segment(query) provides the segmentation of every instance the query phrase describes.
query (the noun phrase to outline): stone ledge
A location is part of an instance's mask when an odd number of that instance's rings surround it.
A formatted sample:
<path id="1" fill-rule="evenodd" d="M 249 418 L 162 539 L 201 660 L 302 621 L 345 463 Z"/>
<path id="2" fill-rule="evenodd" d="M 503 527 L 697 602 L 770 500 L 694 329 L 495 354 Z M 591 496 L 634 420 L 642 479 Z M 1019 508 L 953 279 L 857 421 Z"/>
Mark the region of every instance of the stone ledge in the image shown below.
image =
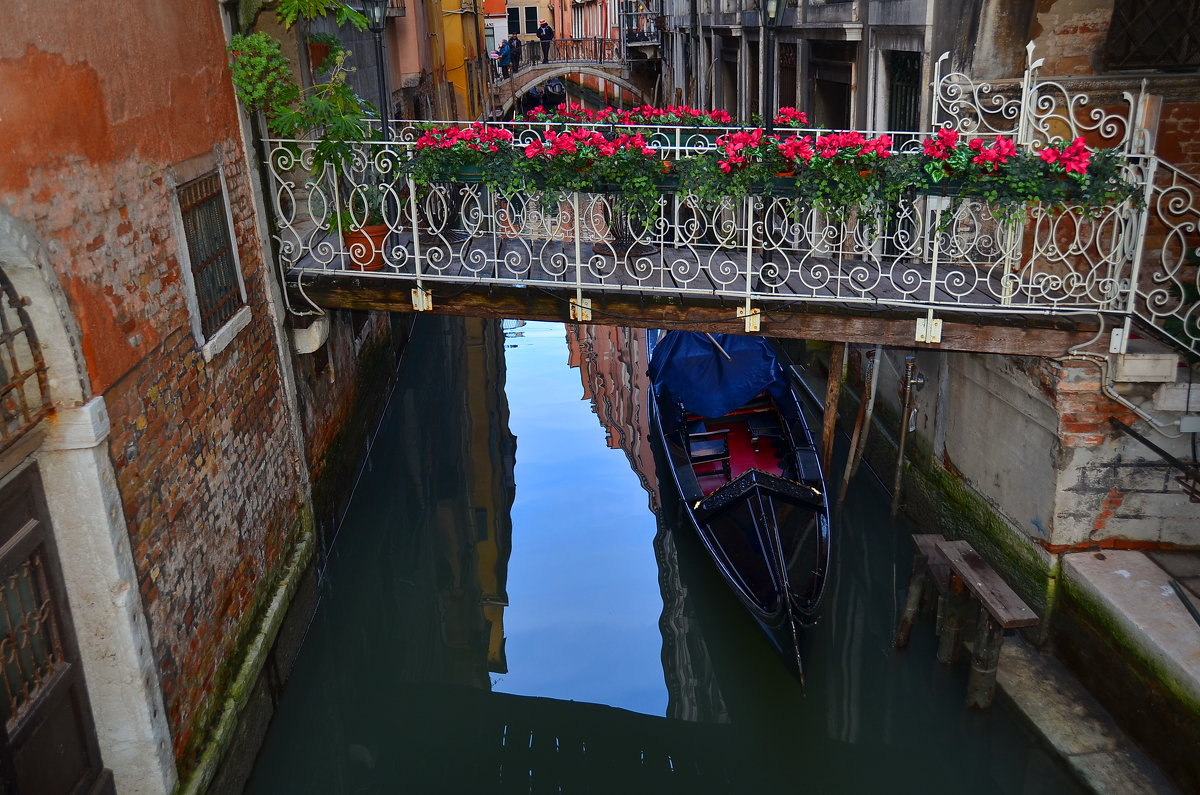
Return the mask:
<path id="1" fill-rule="evenodd" d="M 1179 792 L 1153 763 L 1130 741 L 1100 704 L 1085 690 L 1057 660 L 1039 653 L 1019 636 L 1007 638 L 1002 649 L 998 672 L 998 684 L 1045 743 L 1059 755 L 1081 782 L 1093 792 L 1120 795 L 1172 795 Z"/>
<path id="2" fill-rule="evenodd" d="M 1135 551 L 1106 551 L 1070 554 L 1063 557 L 1063 576 L 1110 613 L 1113 622 L 1126 632 L 1139 651 L 1158 664 L 1195 703 L 1200 703 L 1200 629 L 1169 584 L 1169 575 L 1143 553 Z"/>

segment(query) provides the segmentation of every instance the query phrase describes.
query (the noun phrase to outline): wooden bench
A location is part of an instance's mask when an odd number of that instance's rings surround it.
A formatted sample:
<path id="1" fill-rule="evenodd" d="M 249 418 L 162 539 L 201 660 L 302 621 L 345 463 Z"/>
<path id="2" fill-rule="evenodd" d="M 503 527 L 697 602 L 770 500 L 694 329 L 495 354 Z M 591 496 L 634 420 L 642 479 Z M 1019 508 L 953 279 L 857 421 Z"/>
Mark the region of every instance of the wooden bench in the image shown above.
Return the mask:
<path id="1" fill-rule="evenodd" d="M 713 473 L 721 472 L 727 479 L 730 474 L 730 455 L 728 443 L 728 428 L 719 430 L 690 432 L 688 438 L 690 459 L 693 466 L 715 464 L 716 468 Z"/>
<path id="2" fill-rule="evenodd" d="M 778 421 L 778 415 L 768 410 L 763 410 L 751 414 L 746 421 L 747 428 L 750 436 L 751 446 L 754 452 L 759 452 L 759 440 L 764 437 L 775 438 L 782 438 L 784 432 Z"/>
<path id="3" fill-rule="evenodd" d="M 1040 619 L 966 541 L 946 541 L 939 535 L 913 535 L 917 549 L 909 591 L 896 638 L 897 649 L 907 645 L 913 623 L 924 598 L 932 587 L 939 592 L 936 630 L 939 638 L 938 660 L 946 664 L 955 663 L 973 617 L 974 635 L 970 644 L 972 656 L 966 702 L 968 707 L 987 708 L 994 700 L 997 667 L 1005 630 L 1036 626 Z"/>

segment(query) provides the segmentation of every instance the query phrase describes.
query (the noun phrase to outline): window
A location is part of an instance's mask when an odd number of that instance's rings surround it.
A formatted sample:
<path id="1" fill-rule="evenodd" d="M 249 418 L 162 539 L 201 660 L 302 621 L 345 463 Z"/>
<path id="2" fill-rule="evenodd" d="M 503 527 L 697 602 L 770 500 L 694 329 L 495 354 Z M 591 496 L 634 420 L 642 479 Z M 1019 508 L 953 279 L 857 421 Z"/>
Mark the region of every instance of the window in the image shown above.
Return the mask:
<path id="1" fill-rule="evenodd" d="M 532 34 L 536 33 L 539 21 L 538 16 L 538 8 L 535 6 L 528 6 L 524 8 L 525 24 L 525 34 Z"/>
<path id="2" fill-rule="evenodd" d="M 507 10 L 508 16 L 508 34 L 511 35 L 521 33 L 520 26 L 520 9 L 516 8 L 510 8 Z"/>
<path id="3" fill-rule="evenodd" d="M 208 342 L 232 320 L 245 303 L 245 296 L 239 273 L 236 251 L 232 242 L 231 223 L 220 172 L 214 170 L 180 185 L 177 192 L 183 235 L 199 321 L 199 336 Z"/>
<path id="4" fill-rule="evenodd" d="M 26 307 L 26 299 L 18 294 L 5 272 L 0 267 L 0 454 L 12 446 L 51 412 L 52 408 L 44 359 Z"/>
<path id="5" fill-rule="evenodd" d="M 1116 0 L 1105 46 L 1105 67 L 1110 70 L 1156 69 L 1193 71 L 1200 68 L 1200 6 L 1192 0 Z"/>

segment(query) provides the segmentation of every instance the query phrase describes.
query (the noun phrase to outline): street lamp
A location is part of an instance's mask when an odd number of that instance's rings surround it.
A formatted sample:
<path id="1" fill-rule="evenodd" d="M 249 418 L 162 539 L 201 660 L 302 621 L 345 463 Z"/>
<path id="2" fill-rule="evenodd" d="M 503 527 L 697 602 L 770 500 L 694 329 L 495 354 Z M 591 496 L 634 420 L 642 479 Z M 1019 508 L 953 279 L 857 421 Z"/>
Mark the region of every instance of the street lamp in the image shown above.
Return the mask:
<path id="1" fill-rule="evenodd" d="M 389 5 L 389 0 L 363 0 L 363 9 L 368 21 L 368 27 L 374 37 L 377 64 L 378 80 L 378 87 L 380 95 L 380 116 L 383 140 L 390 141 L 390 126 L 389 111 L 390 99 L 387 87 L 387 79 L 382 40 L 382 34 L 385 28 L 387 9 Z"/>
<path id="2" fill-rule="evenodd" d="M 773 132 L 775 110 L 774 105 L 775 77 L 777 66 L 775 52 L 776 46 L 775 31 L 781 16 L 781 0 L 762 0 L 765 17 L 763 28 L 763 40 L 765 45 L 763 54 L 764 68 L 764 91 L 763 106 L 766 131 Z"/>

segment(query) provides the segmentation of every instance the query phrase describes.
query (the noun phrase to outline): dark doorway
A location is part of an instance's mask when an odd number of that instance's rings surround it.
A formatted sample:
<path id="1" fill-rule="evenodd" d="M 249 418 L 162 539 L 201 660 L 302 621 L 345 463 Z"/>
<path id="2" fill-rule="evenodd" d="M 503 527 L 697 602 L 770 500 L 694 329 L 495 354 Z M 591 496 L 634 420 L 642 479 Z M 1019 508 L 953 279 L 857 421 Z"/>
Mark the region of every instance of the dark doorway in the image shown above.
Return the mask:
<path id="1" fill-rule="evenodd" d="M 739 118 L 740 112 L 738 106 L 738 74 L 739 48 L 735 41 L 734 45 L 724 44 L 721 51 L 721 61 L 719 65 L 721 72 L 721 103 L 729 114 L 735 118 Z"/>
<path id="2" fill-rule="evenodd" d="M 920 129 L 921 73 L 921 54 L 917 52 L 891 51 L 887 53 L 887 64 L 889 80 L 887 129 L 893 131 L 916 131 Z"/>
<path id="3" fill-rule="evenodd" d="M 0 489 L 0 649 L 0 718 L 4 719 L 0 739 L 0 791 L 8 793 L 114 793 L 111 772 L 103 769 L 54 544 L 37 467 L 29 467 Z"/>
<path id="4" fill-rule="evenodd" d="M 810 47 L 810 63 L 812 107 L 812 121 L 815 126 L 837 129 L 849 129 L 851 116 L 852 88 L 854 80 L 854 67 L 855 43 L 849 42 L 812 41 Z"/>
<path id="5" fill-rule="evenodd" d="M 793 43 L 779 43 L 778 48 L 778 81 L 779 107 L 797 107 L 797 45 Z"/>

